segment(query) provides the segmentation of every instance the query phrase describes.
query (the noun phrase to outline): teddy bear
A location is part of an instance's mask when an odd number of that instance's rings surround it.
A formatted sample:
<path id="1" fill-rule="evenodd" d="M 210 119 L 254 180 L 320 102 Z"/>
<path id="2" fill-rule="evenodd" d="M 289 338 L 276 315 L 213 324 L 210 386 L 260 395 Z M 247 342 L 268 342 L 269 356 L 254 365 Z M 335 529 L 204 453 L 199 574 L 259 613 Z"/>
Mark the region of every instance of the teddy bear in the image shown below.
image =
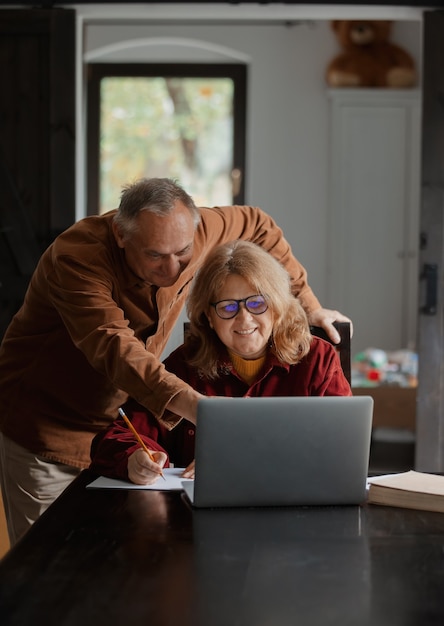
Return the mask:
<path id="1" fill-rule="evenodd" d="M 392 25 L 391 20 L 333 20 L 330 25 L 344 51 L 331 60 L 327 67 L 326 74 L 326 81 L 330 87 L 375 87 L 406 88 L 415 86 L 416 78 L 415 65 L 411 55 L 399 46 L 389 41 Z"/>

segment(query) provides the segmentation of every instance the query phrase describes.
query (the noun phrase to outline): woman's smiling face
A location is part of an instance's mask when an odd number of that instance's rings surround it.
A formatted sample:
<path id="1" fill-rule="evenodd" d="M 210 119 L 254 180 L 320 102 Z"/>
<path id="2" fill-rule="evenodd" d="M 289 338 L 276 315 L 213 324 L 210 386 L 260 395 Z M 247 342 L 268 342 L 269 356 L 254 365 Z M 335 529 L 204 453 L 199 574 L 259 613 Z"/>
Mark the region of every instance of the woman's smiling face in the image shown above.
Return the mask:
<path id="1" fill-rule="evenodd" d="M 232 319 L 221 319 L 217 314 L 214 308 L 210 306 L 207 313 L 210 325 L 214 330 L 220 339 L 230 351 L 245 359 L 255 359 L 264 355 L 267 349 L 272 332 L 273 324 L 273 315 L 269 308 L 259 315 L 250 313 L 245 307 L 245 303 L 241 303 L 238 313 Z M 242 277 L 236 274 L 229 274 L 224 286 L 216 295 L 213 301 L 230 300 L 241 300 L 253 295 L 258 295 L 255 289 Z"/>

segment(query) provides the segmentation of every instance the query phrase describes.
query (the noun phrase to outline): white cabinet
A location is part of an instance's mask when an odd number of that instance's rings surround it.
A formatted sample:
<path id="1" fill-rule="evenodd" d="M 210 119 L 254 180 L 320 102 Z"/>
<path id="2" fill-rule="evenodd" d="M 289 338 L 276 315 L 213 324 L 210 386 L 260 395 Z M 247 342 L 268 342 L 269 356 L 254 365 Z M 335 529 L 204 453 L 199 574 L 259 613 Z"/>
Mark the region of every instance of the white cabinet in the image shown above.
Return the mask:
<path id="1" fill-rule="evenodd" d="M 352 318 L 354 324 L 353 353 L 372 347 L 393 350 L 404 348 L 415 349 L 417 316 L 420 180 L 421 95 L 418 90 L 364 89 L 337 89 L 328 91 L 330 102 L 330 158 L 328 262 L 328 303 Z"/>

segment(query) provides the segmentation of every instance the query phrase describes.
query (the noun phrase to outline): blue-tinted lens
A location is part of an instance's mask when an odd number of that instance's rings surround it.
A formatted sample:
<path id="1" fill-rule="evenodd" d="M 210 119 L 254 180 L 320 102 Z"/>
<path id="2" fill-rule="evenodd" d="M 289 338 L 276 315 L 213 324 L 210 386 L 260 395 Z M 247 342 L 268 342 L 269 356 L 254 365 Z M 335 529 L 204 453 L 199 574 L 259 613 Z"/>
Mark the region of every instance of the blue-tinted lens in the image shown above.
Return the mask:
<path id="1" fill-rule="evenodd" d="M 218 304 L 217 307 L 217 312 L 222 314 L 223 315 L 232 315 L 236 313 L 239 309 L 239 303 L 235 300 L 231 300 L 233 301 L 224 301 Z"/>
<path id="2" fill-rule="evenodd" d="M 248 311 L 254 314 L 258 314 L 264 312 L 267 308 L 267 304 L 262 296 L 252 296 L 246 300 L 245 304 Z"/>

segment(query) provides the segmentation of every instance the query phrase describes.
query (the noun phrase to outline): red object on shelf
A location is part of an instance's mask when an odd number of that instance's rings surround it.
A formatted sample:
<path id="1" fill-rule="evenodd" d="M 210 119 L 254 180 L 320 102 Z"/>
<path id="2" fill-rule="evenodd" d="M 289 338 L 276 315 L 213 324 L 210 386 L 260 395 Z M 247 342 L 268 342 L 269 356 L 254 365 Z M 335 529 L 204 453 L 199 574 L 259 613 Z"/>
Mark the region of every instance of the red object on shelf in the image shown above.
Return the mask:
<path id="1" fill-rule="evenodd" d="M 379 370 L 375 369 L 370 369 L 367 373 L 367 379 L 373 382 L 379 382 L 381 379 L 381 373 Z"/>

